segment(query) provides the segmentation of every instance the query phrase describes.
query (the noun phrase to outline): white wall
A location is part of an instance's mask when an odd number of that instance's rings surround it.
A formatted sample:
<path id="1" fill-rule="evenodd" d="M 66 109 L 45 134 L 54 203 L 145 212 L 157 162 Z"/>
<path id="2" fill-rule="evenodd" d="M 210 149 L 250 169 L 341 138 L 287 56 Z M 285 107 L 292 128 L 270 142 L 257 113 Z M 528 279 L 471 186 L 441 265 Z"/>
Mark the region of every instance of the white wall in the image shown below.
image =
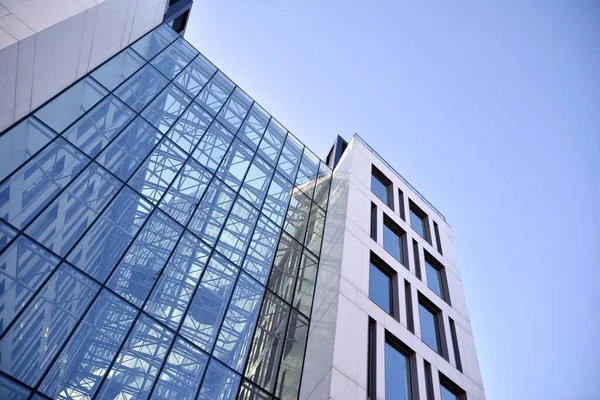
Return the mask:
<path id="1" fill-rule="evenodd" d="M 0 0 L 0 132 L 39 106 L 95 67 L 160 23 L 164 14 L 166 0 Z"/>

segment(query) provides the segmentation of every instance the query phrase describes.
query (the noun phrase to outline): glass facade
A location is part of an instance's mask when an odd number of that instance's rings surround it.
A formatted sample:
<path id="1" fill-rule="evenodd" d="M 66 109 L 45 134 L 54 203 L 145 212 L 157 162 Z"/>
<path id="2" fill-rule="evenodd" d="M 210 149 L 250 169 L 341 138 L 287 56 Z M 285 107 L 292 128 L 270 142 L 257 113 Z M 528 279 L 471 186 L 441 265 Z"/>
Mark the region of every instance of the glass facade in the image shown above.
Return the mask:
<path id="1" fill-rule="evenodd" d="M 0 298 L 0 399 L 40 398 L 235 399 L 295 399 L 298 395 L 328 201 L 331 171 L 325 164 L 171 28 L 161 25 L 83 78 L 16 125 L 0 135 L 0 150 L 4 159 L 0 169 Z"/>

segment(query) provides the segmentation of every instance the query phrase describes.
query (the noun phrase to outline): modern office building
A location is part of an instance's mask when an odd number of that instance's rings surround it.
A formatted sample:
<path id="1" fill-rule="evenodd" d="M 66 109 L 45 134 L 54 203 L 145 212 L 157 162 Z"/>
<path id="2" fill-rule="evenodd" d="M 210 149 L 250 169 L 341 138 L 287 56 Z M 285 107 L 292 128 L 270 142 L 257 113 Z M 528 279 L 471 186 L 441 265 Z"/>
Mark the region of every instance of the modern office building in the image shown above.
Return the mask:
<path id="1" fill-rule="evenodd" d="M 164 23 L 137 40 L 115 46 L 114 54 L 95 68 L 89 63 L 66 88 L 34 106 L 0 135 L 0 398 L 5 399 L 307 399 L 411 399 L 436 400 L 485 398 L 448 224 L 438 212 L 356 135 L 347 143 L 339 137 L 325 163 L 171 28 L 185 26 L 184 2 L 160 3 Z"/>

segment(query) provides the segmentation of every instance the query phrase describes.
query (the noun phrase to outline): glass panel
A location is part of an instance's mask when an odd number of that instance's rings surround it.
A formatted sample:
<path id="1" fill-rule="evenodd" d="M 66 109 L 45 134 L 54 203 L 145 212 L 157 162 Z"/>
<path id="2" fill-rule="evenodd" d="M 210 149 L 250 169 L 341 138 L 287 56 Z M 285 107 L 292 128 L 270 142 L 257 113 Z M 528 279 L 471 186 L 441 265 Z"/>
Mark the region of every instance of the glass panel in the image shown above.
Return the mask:
<path id="1" fill-rule="evenodd" d="M 266 131 L 259 146 L 258 154 L 272 165 L 275 166 L 280 152 L 283 146 L 286 135 L 286 129 L 273 118 L 270 121 Z"/>
<path id="2" fill-rule="evenodd" d="M 110 91 L 114 90 L 118 86 L 140 68 L 145 62 L 137 53 L 129 48 L 128 48 L 123 51 L 96 70 L 90 75 Z"/>
<path id="3" fill-rule="evenodd" d="M 168 357 L 156 386 L 152 394 L 151 399 L 171 400 L 191 400 L 195 399 L 201 380 L 203 373 L 208 361 L 208 356 L 185 341 L 178 337 Z"/>
<path id="4" fill-rule="evenodd" d="M 411 226 L 421 237 L 425 238 L 425 225 L 424 218 L 423 218 L 419 215 L 411 208 L 410 211 L 410 222 Z"/>
<path id="5" fill-rule="evenodd" d="M 61 256 L 64 256 L 92 223 L 117 192 L 122 183 L 96 164 L 90 164 L 88 168 L 60 194 L 50 206 L 44 210 L 28 228 L 26 232 L 40 243 Z"/>
<path id="6" fill-rule="evenodd" d="M 234 136 L 218 122 L 214 122 L 204 136 L 193 153 L 193 157 L 197 160 L 204 166 L 214 173 L 219 165 L 232 141 Z"/>
<path id="7" fill-rule="evenodd" d="M 136 310 L 116 296 L 107 291 L 103 290 L 50 370 L 40 387 L 41 391 L 54 398 L 64 399 L 91 398 L 96 391 L 100 382 L 117 352 L 132 324 L 136 315 Z"/>
<path id="8" fill-rule="evenodd" d="M 162 89 L 166 87 L 169 81 L 159 72 L 149 64 L 147 64 L 130 78 L 115 91 L 115 95 L 119 97 L 123 101 L 136 111 L 140 112 Z"/>
<path id="9" fill-rule="evenodd" d="M 237 393 L 240 381 L 240 376 L 227 368 L 215 359 L 212 359 L 203 382 L 199 395 L 198 400 L 234 400 Z"/>
<path id="10" fill-rule="evenodd" d="M 445 386 L 444 384 L 440 384 L 441 400 L 459 400 L 460 396 L 456 394 Z"/>
<path id="11" fill-rule="evenodd" d="M 318 256 L 320 253 L 321 244 L 322 240 L 326 214 L 323 210 L 314 203 L 313 202 L 308 223 L 307 234 L 305 244 L 306 247 Z"/>
<path id="12" fill-rule="evenodd" d="M 7 326 L 27 302 L 42 283 L 57 266 L 60 260 L 56 257 L 38 245 L 23 236 L 19 236 L 0 256 L 0 304 L 2 304 L 2 312 L 0 316 L 0 332 L 4 332 Z"/>
<path id="13" fill-rule="evenodd" d="M 34 114 L 38 118 L 45 123 L 51 128 L 60 133 L 68 126 L 87 111 L 109 93 L 95 81 L 89 77 L 85 77 L 60 95 L 48 103 Z"/>
<path id="14" fill-rule="evenodd" d="M 216 249 L 224 255 L 236 265 L 240 265 L 244 256 L 258 217 L 259 212 L 239 196 L 236 200 L 231 212 L 227 219 L 217 245 Z"/>
<path id="15" fill-rule="evenodd" d="M 30 117 L 13 128 L 0 136 L 0 159 L 3 161 L 0 164 L 0 181 L 4 180 L 5 178 L 49 142 L 56 134 L 35 119 Z"/>
<path id="16" fill-rule="evenodd" d="M 304 352 L 308 335 L 309 320 L 292 309 L 288 329 L 286 336 L 282 359 L 277 382 L 277 388 L 275 394 L 282 400 L 298 400 L 301 375 L 304 358 Z"/>
<path id="17" fill-rule="evenodd" d="M 178 148 L 174 143 L 166 138 L 162 140 L 130 180 L 129 185 L 154 203 L 158 203 L 163 194 L 174 179 L 178 172 L 185 162 L 187 157 L 185 153 Z"/>
<path id="18" fill-rule="evenodd" d="M 288 134 L 280 157 L 277 166 L 278 171 L 281 173 L 293 183 L 295 180 L 302 156 L 303 145 L 292 134 Z"/>
<path id="19" fill-rule="evenodd" d="M 233 191 L 220 181 L 215 179 L 211 184 L 193 216 L 188 228 L 212 246 L 216 243 L 219 234 L 227 216 L 234 202 L 235 194 Z"/>
<path id="20" fill-rule="evenodd" d="M 243 264 L 243 269 L 264 285 L 270 273 L 271 265 L 275 252 L 279 236 L 280 228 L 262 214 L 253 233 L 252 239 Z"/>
<path id="21" fill-rule="evenodd" d="M 156 129 L 139 117 L 138 117 L 120 134 L 118 138 L 109 145 L 100 155 L 97 159 L 97 161 L 124 181 L 128 179 L 152 150 L 161 137 L 161 135 Z"/>
<path id="22" fill-rule="evenodd" d="M 287 322 L 290 309 L 286 303 L 268 291 L 262 307 L 245 371 L 245 376 L 262 387 L 271 392 L 273 391 L 278 370 L 279 362 L 282 352 Z"/>
<path id="23" fill-rule="evenodd" d="M 235 139 L 226 154 L 217 171 L 217 176 L 233 189 L 237 191 L 240 187 L 253 157 L 253 151 L 241 141 L 237 139 Z"/>
<path id="24" fill-rule="evenodd" d="M 419 310 L 421 333 L 421 339 L 430 347 L 434 350 L 439 353 L 438 325 L 436 315 L 423 305 L 424 304 L 419 303 Z"/>
<path id="25" fill-rule="evenodd" d="M 0 220 L 0 251 L 2 251 L 8 244 L 17 234 L 17 231 L 13 229 L 10 225 L 6 224 L 4 221 Z"/>
<path id="26" fill-rule="evenodd" d="M 160 202 L 160 208 L 183 225 L 186 225 L 195 208 L 209 184 L 212 174 L 193 159 L 189 159 L 170 188 Z"/>
<path id="27" fill-rule="evenodd" d="M 222 123 L 233 132 L 237 132 L 242 122 L 245 118 L 252 104 L 251 98 L 238 87 L 237 87 L 225 105 L 220 111 L 217 117 L 221 123 Z"/>
<path id="28" fill-rule="evenodd" d="M 318 269 L 318 259 L 308 251 L 304 250 L 301 262 L 297 281 L 296 285 L 293 306 L 308 317 L 310 317 Z"/>
<path id="29" fill-rule="evenodd" d="M 176 331 L 186 310 L 210 255 L 211 249 L 195 236 L 186 231 L 167 265 L 145 307 L 145 311 Z"/>
<path id="30" fill-rule="evenodd" d="M 173 30 L 165 25 L 162 25 L 150 32 L 131 46 L 134 50 L 147 60 L 150 60 L 175 40 L 179 37 Z"/>
<path id="31" fill-rule="evenodd" d="M 211 79 L 209 82 L 202 90 L 195 100 L 207 111 L 213 115 L 217 115 L 217 114 L 235 87 L 234 83 L 219 70 Z"/>
<path id="32" fill-rule="evenodd" d="M 165 358 L 173 337 L 171 332 L 142 314 L 136 323 L 123 348 L 117 358 L 98 394 L 97 398 L 106 399 L 122 399 L 137 398 L 144 399 L 148 397 L 157 374 Z"/>
<path id="33" fill-rule="evenodd" d="M 319 206 L 325 210 L 327 210 L 328 201 L 331 179 L 332 172 L 327 165 L 322 162 L 321 161 L 319 169 L 319 176 L 317 180 L 315 191 L 313 199 Z"/>
<path id="34" fill-rule="evenodd" d="M 256 150 L 267 126 L 270 116 L 257 103 L 253 103 L 248 116 L 242 125 L 238 132 L 238 137 L 254 150 Z"/>
<path id="35" fill-rule="evenodd" d="M 34 386 L 48 365 L 62 345 L 95 295 L 98 290 L 98 285 L 64 263 L 59 268 L 36 297 L 33 302 L 17 320 L 0 342 L 0 354 L 2 361 L 0 369 L 29 385 Z"/>
<path id="36" fill-rule="evenodd" d="M 273 176 L 263 207 L 262 212 L 272 220 L 279 225 L 281 225 L 287 209 L 292 190 L 292 184 L 276 171 Z"/>
<path id="37" fill-rule="evenodd" d="M 250 346 L 261 304 L 262 296 L 264 292 L 264 287 L 244 273 L 241 273 L 232 297 L 213 352 L 214 356 L 238 372 L 242 372 Z"/>
<path id="38" fill-rule="evenodd" d="M 115 198 L 92 227 L 69 255 L 68 260 L 79 268 L 100 281 L 104 282 L 151 212 L 151 204 L 126 186 Z"/>
<path id="39" fill-rule="evenodd" d="M 196 97 L 204 86 L 217 71 L 216 67 L 200 54 L 178 75 L 174 82 L 181 88 L 186 91 L 187 94 L 193 98 Z"/>
<path id="40" fill-rule="evenodd" d="M 372 263 L 370 265 L 369 288 L 369 298 L 390 315 L 392 311 L 391 304 L 391 277 L 385 273 Z"/>
<path id="41" fill-rule="evenodd" d="M 435 267 L 427 260 L 425 260 L 427 280 L 427 284 L 429 288 L 433 290 L 438 296 L 443 297 L 441 282 L 441 276 L 440 278 L 441 271 Z"/>
<path id="42" fill-rule="evenodd" d="M 260 209 L 267 193 L 267 189 L 271 179 L 274 169 L 259 156 L 255 156 L 251 166 L 246 175 L 241 189 L 240 194 L 249 201 L 256 207 Z"/>
<path id="43" fill-rule="evenodd" d="M 380 180 L 378 177 L 372 174 L 371 185 L 371 191 L 385 204 L 389 206 L 388 189 L 388 185 Z"/>
<path id="44" fill-rule="evenodd" d="M 7 221 L 17 228 L 23 228 L 44 207 L 51 201 L 53 197 L 73 179 L 83 168 L 88 161 L 87 157 L 60 137 L 34 157 L 14 175 L 0 186 L 0 217 Z"/>
<path id="45" fill-rule="evenodd" d="M 301 243 L 304 243 L 306 229 L 308 224 L 309 214 L 311 206 L 311 202 L 310 198 L 296 188 L 294 188 L 288 209 L 286 219 L 284 225 L 284 229 L 297 240 Z"/>
<path id="46" fill-rule="evenodd" d="M 308 195 L 311 199 L 313 197 L 314 187 L 318 172 L 319 158 L 315 155 L 307 148 L 305 147 L 295 185 Z"/>
<path id="47" fill-rule="evenodd" d="M 386 397 L 401 400 L 410 400 L 411 398 L 409 367 L 409 358 L 393 346 L 393 345 L 386 341 L 385 346 L 385 379 Z"/>
<path id="48" fill-rule="evenodd" d="M 142 305 L 168 259 L 183 229 L 159 210 L 155 211 L 115 270 L 107 286 L 123 297 L 139 307 Z"/>
<path id="49" fill-rule="evenodd" d="M 270 400 L 272 397 L 260 387 L 250 382 L 251 381 L 244 380 L 242 384 L 238 398 L 238 400 Z"/>
<path id="50" fill-rule="evenodd" d="M 181 328 L 181 334 L 190 339 L 204 350 L 210 352 L 212 348 L 227 307 L 238 273 L 238 269 L 221 255 L 214 253 L 205 271 Z"/>
<path id="51" fill-rule="evenodd" d="M 397 260 L 401 263 L 403 262 L 403 255 L 402 240 L 400 235 L 386 223 L 384 221 L 383 232 L 383 246 L 385 250 Z"/>
<path id="52" fill-rule="evenodd" d="M 270 278 L 268 282 L 268 287 L 274 292 L 291 304 L 294 293 L 296 279 L 302 253 L 302 246 L 288 235 L 283 233 L 281 237 L 273 265 Z"/>
<path id="53" fill-rule="evenodd" d="M 87 153 L 90 157 L 95 157 L 123 128 L 127 124 L 134 118 L 135 113 L 115 97 L 110 95 L 64 133 L 63 136 L 80 149 Z"/>
<path id="54" fill-rule="evenodd" d="M 30 390 L 14 381 L 11 380 L 1 375 L 0 376 L 0 398 L 7 400 L 22 400 L 27 398 L 31 392 Z"/>
<path id="55" fill-rule="evenodd" d="M 180 37 L 170 45 L 151 61 L 152 65 L 165 75 L 168 79 L 173 79 L 199 52 L 182 38 Z"/>
<path id="56" fill-rule="evenodd" d="M 173 84 L 168 85 L 162 93 L 156 97 L 148 107 L 143 111 L 142 116 L 159 130 L 165 134 L 183 112 L 191 101 L 191 100 L 183 91 Z"/>
<path id="57" fill-rule="evenodd" d="M 183 114 L 167 134 L 168 137 L 176 143 L 184 150 L 188 153 L 191 153 L 204 134 L 211 122 L 213 117 L 205 111 L 197 104 L 194 101 Z"/>

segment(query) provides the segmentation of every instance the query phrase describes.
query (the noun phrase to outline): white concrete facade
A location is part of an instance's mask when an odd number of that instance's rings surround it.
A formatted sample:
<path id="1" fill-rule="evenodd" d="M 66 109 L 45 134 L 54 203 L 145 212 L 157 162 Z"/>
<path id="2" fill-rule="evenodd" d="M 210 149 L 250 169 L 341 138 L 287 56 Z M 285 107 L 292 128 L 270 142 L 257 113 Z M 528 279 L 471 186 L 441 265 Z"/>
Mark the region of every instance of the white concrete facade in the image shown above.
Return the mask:
<path id="1" fill-rule="evenodd" d="M 484 400 L 485 395 L 460 275 L 456 260 L 450 226 L 367 147 L 354 135 L 334 172 L 310 328 L 300 396 L 300 400 L 362 400 L 367 398 L 369 346 L 369 317 L 375 321 L 376 399 L 385 400 L 385 356 L 384 351 L 386 331 L 415 353 L 410 356 L 416 370 L 412 374 L 413 386 L 418 388 L 413 394 L 413 400 L 441 400 L 439 379 L 440 373 L 464 390 L 461 399 Z M 369 271 L 371 251 L 394 270 L 397 290 L 397 320 L 369 299 Z M 418 303 L 419 293 L 441 310 L 447 351 L 444 358 L 421 340 Z M 406 253 L 404 266 L 384 250 L 382 238 L 384 214 L 405 232 Z M 425 251 L 444 267 L 451 306 L 428 287 L 424 267 Z M 371 190 L 372 165 L 391 181 L 393 188 L 393 209 L 384 204 Z M 430 244 L 411 228 L 409 217 L 409 199 L 427 214 L 432 239 Z M 410 283 L 412 316 L 414 320 L 414 334 L 408 328 L 405 282 Z M 458 369 L 450 330 L 449 317 L 454 321 L 462 370 Z M 377 207 L 377 241 L 371 238 L 371 202 Z M 418 244 L 418 254 L 421 271 L 419 280 L 416 273 L 417 264 L 413 252 L 413 238 Z M 434 221 L 438 224 L 443 255 L 438 251 L 433 226 Z M 431 365 L 431 389 L 428 394 L 424 360 Z M 406 221 L 400 217 L 399 188 L 403 193 Z"/>
<path id="2" fill-rule="evenodd" d="M 42 104 L 104 61 L 160 23 L 164 16 L 166 0 L 0 0 L 0 132 Z"/>

